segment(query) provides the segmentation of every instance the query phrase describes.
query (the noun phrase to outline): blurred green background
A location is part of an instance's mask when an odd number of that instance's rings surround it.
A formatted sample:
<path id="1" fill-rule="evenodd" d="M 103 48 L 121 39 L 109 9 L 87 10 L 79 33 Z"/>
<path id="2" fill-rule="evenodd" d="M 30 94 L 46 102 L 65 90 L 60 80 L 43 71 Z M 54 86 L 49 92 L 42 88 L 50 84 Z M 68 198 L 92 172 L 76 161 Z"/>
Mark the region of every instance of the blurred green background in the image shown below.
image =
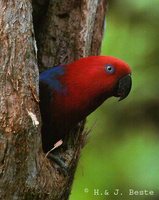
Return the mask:
<path id="1" fill-rule="evenodd" d="M 83 150 L 76 175 L 70 200 L 84 200 L 127 199 L 159 199 L 159 82 L 159 0 L 110 0 L 106 20 L 106 30 L 103 41 L 102 50 L 102 55 L 112 55 L 120 58 L 126 61 L 132 67 L 133 88 L 128 98 L 123 101 L 119 102 L 114 98 L 107 100 L 99 109 L 89 116 L 87 124 L 87 128 L 92 128 L 87 144 Z M 151 196 L 128 196 L 128 190 L 132 188 L 138 190 L 153 190 L 155 195 Z M 116 196 L 112 195 L 104 196 L 104 190 L 109 190 L 110 194 L 115 189 L 119 189 L 124 195 Z M 101 195 L 95 195 L 94 192 L 98 193 Z"/>

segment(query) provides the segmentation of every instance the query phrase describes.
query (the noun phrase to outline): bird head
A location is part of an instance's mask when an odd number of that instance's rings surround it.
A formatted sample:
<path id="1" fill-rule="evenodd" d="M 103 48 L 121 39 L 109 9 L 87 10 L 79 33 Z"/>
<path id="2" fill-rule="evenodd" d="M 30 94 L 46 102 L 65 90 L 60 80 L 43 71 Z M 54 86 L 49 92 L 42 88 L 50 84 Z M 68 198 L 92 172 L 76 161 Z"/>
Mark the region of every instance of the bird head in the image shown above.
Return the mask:
<path id="1" fill-rule="evenodd" d="M 119 97 L 119 101 L 120 101 L 126 98 L 128 95 L 131 89 L 132 83 L 131 74 L 131 70 L 127 63 L 126 63 L 123 61 L 114 57 L 108 56 L 104 56 L 106 57 L 101 57 L 102 61 L 101 66 L 103 65 L 104 59 L 106 64 L 104 66 L 106 78 L 105 84 L 110 86 L 106 88 L 107 92 L 112 96 Z"/>
<path id="2" fill-rule="evenodd" d="M 89 97 L 87 98 L 93 97 L 97 98 L 101 96 L 104 100 L 112 96 L 119 97 L 119 100 L 122 100 L 127 97 L 131 89 L 132 82 L 131 77 L 131 70 L 127 63 L 117 58 L 110 56 L 88 56 L 90 57 L 82 58 L 69 65 L 70 70 L 73 71 L 69 74 L 73 77 L 72 78 L 70 77 L 69 76 L 70 80 L 74 80 L 73 85 L 74 89 L 81 92 L 81 97 L 83 93 L 85 96 L 89 95 Z"/>

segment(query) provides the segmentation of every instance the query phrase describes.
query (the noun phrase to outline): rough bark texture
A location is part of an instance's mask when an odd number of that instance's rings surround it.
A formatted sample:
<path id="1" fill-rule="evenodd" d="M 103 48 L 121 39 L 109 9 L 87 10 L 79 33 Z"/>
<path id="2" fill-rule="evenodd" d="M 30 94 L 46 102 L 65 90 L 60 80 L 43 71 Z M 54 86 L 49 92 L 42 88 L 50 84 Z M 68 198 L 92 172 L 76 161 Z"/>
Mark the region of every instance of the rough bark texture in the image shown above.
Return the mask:
<path id="1" fill-rule="evenodd" d="M 66 159 L 68 167 L 68 175 L 60 172 L 57 165 L 46 158 L 41 149 L 40 128 L 40 118 L 38 102 L 38 64 L 41 71 L 49 67 L 62 63 L 67 63 L 84 56 L 99 54 L 102 37 L 106 6 L 106 0 L 44 0 L 33 0 L 33 2 L 27 0 L 17 1 L 2 0 L 0 3 L 0 94 L 0 199 L 8 200 L 13 199 L 41 199 L 66 200 L 69 196 L 74 175 L 79 158 L 81 149 L 83 146 L 86 135 L 83 131 L 84 122 L 82 122 L 73 130 L 74 134 L 70 134 L 69 144 L 67 149 L 60 149 L 61 156 Z M 32 3 L 33 5 L 33 20 L 32 17 Z"/>
<path id="2" fill-rule="evenodd" d="M 44 3 L 45 4 L 40 4 L 38 0 L 34 0 L 34 22 L 35 32 L 37 40 L 38 52 L 38 62 L 41 69 L 46 68 L 63 63 L 67 63 L 75 60 L 81 57 L 92 55 L 96 55 L 100 53 L 100 48 L 103 32 L 103 28 L 105 16 L 106 6 L 106 0 L 57 0 Z M 44 8 L 45 12 L 41 16 L 41 9 Z"/>

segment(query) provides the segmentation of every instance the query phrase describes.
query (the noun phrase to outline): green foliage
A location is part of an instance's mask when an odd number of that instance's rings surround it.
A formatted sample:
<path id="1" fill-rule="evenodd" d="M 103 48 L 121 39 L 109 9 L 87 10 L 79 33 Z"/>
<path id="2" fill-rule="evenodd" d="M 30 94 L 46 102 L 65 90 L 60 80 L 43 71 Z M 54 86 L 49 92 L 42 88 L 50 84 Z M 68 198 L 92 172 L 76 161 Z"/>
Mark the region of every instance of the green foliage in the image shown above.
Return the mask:
<path id="1" fill-rule="evenodd" d="M 70 199 L 82 200 L 127 199 L 159 199 L 159 139 L 158 134 L 159 122 L 159 113 L 158 115 L 159 104 L 158 93 L 159 61 L 158 57 L 159 53 L 159 46 L 158 39 L 159 25 L 158 27 L 159 14 L 158 10 L 159 6 L 159 0 L 154 0 L 150 1 L 140 0 L 128 1 L 130 0 L 114 0 L 110 2 L 105 36 L 103 41 L 102 50 L 102 55 L 112 55 L 120 58 L 129 63 L 132 69 L 133 87 L 131 92 L 127 99 L 119 103 L 113 98 L 108 101 L 88 118 L 87 126 L 92 129 L 89 138 L 88 143 L 82 153 L 72 192 Z M 128 190 L 132 188 L 139 190 L 153 190 L 156 196 L 128 196 Z M 124 196 L 113 196 L 115 195 L 104 196 L 104 190 L 112 191 L 115 189 L 120 189 Z M 99 189 L 101 195 L 94 195 L 94 189 Z"/>

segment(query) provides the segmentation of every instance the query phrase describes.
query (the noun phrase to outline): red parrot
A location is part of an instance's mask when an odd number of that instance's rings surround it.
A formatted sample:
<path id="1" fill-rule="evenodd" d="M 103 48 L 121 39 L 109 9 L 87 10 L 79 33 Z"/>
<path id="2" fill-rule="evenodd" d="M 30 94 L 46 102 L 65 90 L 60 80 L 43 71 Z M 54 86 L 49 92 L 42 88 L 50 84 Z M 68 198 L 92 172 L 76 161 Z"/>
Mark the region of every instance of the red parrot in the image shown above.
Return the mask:
<path id="1" fill-rule="evenodd" d="M 131 70 L 129 66 L 123 61 L 117 58 L 109 56 L 90 56 L 85 58 L 82 58 L 72 63 L 53 67 L 45 71 L 40 74 L 40 108 L 42 119 L 42 140 L 43 148 L 44 152 L 48 152 L 53 147 L 56 142 L 62 139 L 63 140 L 70 130 L 74 128 L 80 121 L 84 119 L 92 112 L 97 108 L 107 99 L 112 96 L 119 97 L 119 101 L 123 99 L 130 93 L 132 83 L 131 78 Z"/>

